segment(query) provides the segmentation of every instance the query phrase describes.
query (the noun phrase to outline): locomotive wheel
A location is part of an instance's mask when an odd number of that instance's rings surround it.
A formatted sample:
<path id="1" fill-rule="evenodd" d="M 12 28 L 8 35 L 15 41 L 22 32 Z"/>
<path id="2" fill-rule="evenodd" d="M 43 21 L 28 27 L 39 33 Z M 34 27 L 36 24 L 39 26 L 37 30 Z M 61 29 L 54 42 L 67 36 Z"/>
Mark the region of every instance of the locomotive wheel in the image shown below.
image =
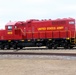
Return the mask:
<path id="1" fill-rule="evenodd" d="M 9 47 L 6 49 L 10 49 L 10 47 Z"/>
<path id="2" fill-rule="evenodd" d="M 70 49 L 74 48 L 72 47 L 74 46 L 70 46 Z"/>
<path id="3" fill-rule="evenodd" d="M 64 46 L 64 49 L 68 49 L 68 46 Z"/>
<path id="4" fill-rule="evenodd" d="M 5 48 L 10 49 L 10 46 L 8 45 L 6 45 Z"/>
<path id="5" fill-rule="evenodd" d="M 14 47 L 12 48 L 17 49 L 17 46 L 15 45 L 12 46 Z"/>
<path id="6" fill-rule="evenodd" d="M 52 49 L 52 45 L 49 44 L 47 45 L 48 49 Z"/>
<path id="7" fill-rule="evenodd" d="M 21 49 L 24 47 L 19 47 Z"/>
<path id="8" fill-rule="evenodd" d="M 72 49 L 74 47 L 69 44 L 68 47 L 70 49 Z"/>
<path id="9" fill-rule="evenodd" d="M 12 47 L 15 49 L 17 49 L 17 46 L 14 46 L 16 47 Z"/>
<path id="10" fill-rule="evenodd" d="M 4 49 L 4 47 L 5 46 L 1 45 L 1 49 Z"/>
<path id="11" fill-rule="evenodd" d="M 57 44 L 55 44 L 54 47 L 54 49 L 57 49 Z"/>
<path id="12" fill-rule="evenodd" d="M 48 49 L 52 49 L 52 46 L 48 46 Z"/>
<path id="13" fill-rule="evenodd" d="M 65 41 L 64 45 L 64 49 L 68 49 L 68 45 Z"/>

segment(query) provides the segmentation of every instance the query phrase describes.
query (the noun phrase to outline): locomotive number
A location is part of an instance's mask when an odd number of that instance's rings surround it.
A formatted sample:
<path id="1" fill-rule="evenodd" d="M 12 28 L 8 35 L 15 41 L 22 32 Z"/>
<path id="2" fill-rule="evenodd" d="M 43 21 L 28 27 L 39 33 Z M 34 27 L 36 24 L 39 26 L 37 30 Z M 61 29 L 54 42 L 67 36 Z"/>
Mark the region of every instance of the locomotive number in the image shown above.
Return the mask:
<path id="1" fill-rule="evenodd" d="M 12 34 L 12 32 L 8 32 L 7 34 Z"/>

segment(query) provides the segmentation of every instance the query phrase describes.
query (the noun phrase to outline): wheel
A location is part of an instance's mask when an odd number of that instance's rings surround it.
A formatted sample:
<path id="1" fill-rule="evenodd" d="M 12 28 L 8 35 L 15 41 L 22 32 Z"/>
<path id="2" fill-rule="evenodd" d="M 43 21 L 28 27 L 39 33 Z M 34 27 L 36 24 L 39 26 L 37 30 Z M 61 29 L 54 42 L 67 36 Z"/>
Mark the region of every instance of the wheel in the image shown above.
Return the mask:
<path id="1" fill-rule="evenodd" d="M 64 43 L 64 49 L 68 49 L 68 44 L 66 43 Z"/>
<path id="2" fill-rule="evenodd" d="M 70 49 L 73 49 L 73 46 L 70 46 Z"/>
<path id="3" fill-rule="evenodd" d="M 9 45 L 5 45 L 6 50 L 7 49 L 10 49 L 10 46 Z"/>
<path id="4" fill-rule="evenodd" d="M 15 45 L 12 46 L 14 47 L 12 48 L 17 49 L 17 46 Z"/>
<path id="5" fill-rule="evenodd" d="M 52 49 L 52 46 L 48 46 L 48 49 Z"/>
<path id="6" fill-rule="evenodd" d="M 1 47 L 2 51 L 4 48 L 4 46 L 2 44 Z"/>
<path id="7" fill-rule="evenodd" d="M 48 44 L 47 45 L 48 49 L 52 49 L 52 45 Z"/>
<path id="8" fill-rule="evenodd" d="M 16 45 L 14 48 L 15 49 L 17 49 Z"/>
<path id="9" fill-rule="evenodd" d="M 57 44 L 54 44 L 54 49 L 57 49 Z"/>
<path id="10" fill-rule="evenodd" d="M 64 46 L 64 49 L 68 49 L 68 46 Z"/>
<path id="11" fill-rule="evenodd" d="M 9 47 L 6 49 L 10 49 L 10 47 Z"/>
<path id="12" fill-rule="evenodd" d="M 21 49 L 23 49 L 23 47 L 18 47 Z"/>

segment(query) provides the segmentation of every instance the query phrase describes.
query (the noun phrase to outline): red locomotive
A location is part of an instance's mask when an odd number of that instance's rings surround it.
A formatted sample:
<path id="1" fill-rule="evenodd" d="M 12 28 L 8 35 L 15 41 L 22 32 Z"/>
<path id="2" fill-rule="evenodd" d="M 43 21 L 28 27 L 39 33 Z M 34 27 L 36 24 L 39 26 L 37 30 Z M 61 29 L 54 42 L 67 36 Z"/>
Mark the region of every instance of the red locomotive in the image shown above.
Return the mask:
<path id="1" fill-rule="evenodd" d="M 51 20 L 52 19 L 46 20 L 38 20 L 34 19 L 26 21 L 10 22 L 5 25 L 5 29 L 4 30 L 0 30 L 0 48 L 2 49 L 6 48 L 8 49 L 12 48 L 16 49 L 18 48 L 22 49 L 23 47 L 27 47 L 31 46 L 31 47 L 35 46 L 33 47 L 39 46 L 37 47 L 41 46 L 45 46 L 51 49 L 52 48 L 56 49 L 57 47 L 72 48 L 75 46 L 75 19 L 71 18 L 63 18 L 65 19 L 61 19 Z"/>

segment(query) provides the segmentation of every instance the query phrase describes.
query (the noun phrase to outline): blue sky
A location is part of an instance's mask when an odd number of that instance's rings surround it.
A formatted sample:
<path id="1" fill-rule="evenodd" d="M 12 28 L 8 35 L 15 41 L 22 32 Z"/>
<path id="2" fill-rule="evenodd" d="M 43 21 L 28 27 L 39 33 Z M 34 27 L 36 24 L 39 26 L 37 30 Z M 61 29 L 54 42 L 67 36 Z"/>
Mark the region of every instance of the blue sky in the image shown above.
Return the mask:
<path id="1" fill-rule="evenodd" d="M 51 19 L 64 18 L 73 17 L 71 18 L 76 18 L 76 0 L 0 0 L 0 29 L 4 27 L 5 24 L 11 20 L 11 21 L 15 21 L 24 20 L 24 21 L 30 19 L 41 19 L 39 20 L 44 19 Z"/>

